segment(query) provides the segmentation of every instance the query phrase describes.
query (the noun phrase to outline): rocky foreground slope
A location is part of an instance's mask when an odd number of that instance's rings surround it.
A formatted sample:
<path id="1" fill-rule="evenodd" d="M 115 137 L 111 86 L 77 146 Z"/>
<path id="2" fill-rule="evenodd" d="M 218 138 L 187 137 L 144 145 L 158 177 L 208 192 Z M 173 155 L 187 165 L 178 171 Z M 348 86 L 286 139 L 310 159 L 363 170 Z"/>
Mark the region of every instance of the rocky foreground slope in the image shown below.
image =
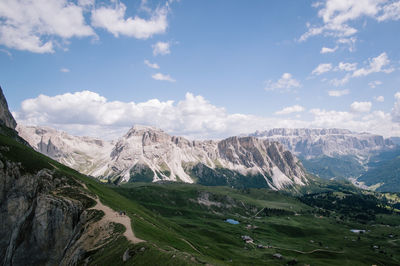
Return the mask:
<path id="1" fill-rule="evenodd" d="M 104 246 L 118 238 L 122 233 L 117 228 L 118 221 L 113 213 L 110 220 L 103 212 L 104 208 L 98 208 L 99 203 L 94 194 L 89 192 L 86 186 L 82 184 L 82 179 L 89 180 L 73 170 L 35 151 L 20 138 L 15 130 L 15 121 L 9 111 L 3 94 L 0 87 L 0 265 L 8 266 L 43 265 L 79 265 L 91 262 L 85 258 L 90 255 L 105 251 Z"/>
<path id="2" fill-rule="evenodd" d="M 258 131 L 249 135 L 256 137 L 273 141 L 278 141 L 287 149 L 294 153 L 307 159 L 323 156 L 329 156 L 331 157 L 348 155 L 357 156 L 363 159 L 371 155 L 371 153 L 377 152 L 393 148 L 396 145 L 389 139 L 385 139 L 381 136 L 367 133 L 358 133 L 343 129 L 309 129 L 303 128 L 298 129 L 294 128 L 290 129 L 284 128 L 278 128 L 264 131 Z"/>
<path id="3" fill-rule="evenodd" d="M 86 174 L 100 178 L 110 179 L 117 182 L 140 181 L 181 181 L 189 183 L 195 182 L 206 185 L 226 185 L 240 187 L 246 186 L 255 187 L 269 187 L 273 189 L 282 189 L 292 187 L 296 185 L 304 185 L 308 183 L 306 175 L 298 159 L 277 142 L 250 137 L 233 137 L 218 141 L 191 141 L 181 137 L 171 136 L 159 129 L 143 126 L 136 126 L 131 129 L 122 137 L 116 141 L 110 142 L 84 137 L 75 137 L 49 128 L 39 127 L 31 127 L 19 125 L 17 129 L 21 137 L 27 140 L 36 150 Z"/>

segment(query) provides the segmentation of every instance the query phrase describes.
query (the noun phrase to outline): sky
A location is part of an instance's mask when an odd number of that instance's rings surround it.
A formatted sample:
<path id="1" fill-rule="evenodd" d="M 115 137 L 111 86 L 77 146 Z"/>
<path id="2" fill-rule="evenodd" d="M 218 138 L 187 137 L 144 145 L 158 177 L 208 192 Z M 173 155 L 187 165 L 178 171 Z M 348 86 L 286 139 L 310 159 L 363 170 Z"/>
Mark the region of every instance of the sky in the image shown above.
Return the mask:
<path id="1" fill-rule="evenodd" d="M 185 136 L 192 139 L 220 138 L 278 127 L 295 128 L 344 128 L 359 132 L 369 132 L 387 137 L 400 135 L 400 0 L 335 0 L 317 1 L 291 0 L 251 1 L 205 0 L 199 1 L 177 0 L 0 0 L 0 84 L 15 118 L 19 124 L 49 126 L 76 135 L 86 135 L 109 139 L 118 138 L 134 125 L 138 124 L 158 127 L 171 134 Z"/>

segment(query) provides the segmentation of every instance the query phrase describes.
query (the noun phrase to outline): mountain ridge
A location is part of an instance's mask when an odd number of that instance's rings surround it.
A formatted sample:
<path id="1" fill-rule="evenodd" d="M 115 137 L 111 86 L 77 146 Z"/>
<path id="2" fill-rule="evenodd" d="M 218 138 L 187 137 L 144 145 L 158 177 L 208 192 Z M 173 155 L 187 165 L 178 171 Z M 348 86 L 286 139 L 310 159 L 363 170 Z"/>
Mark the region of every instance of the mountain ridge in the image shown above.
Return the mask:
<path id="1" fill-rule="evenodd" d="M 177 136 L 172 136 L 157 128 L 137 125 L 133 127 L 123 136 L 116 141 L 111 142 L 98 140 L 87 137 L 75 137 L 68 134 L 47 128 L 18 125 L 17 129 L 21 137 L 25 138 L 35 149 L 83 173 L 100 178 L 107 178 L 119 182 L 128 182 L 132 177 L 146 176 L 149 181 L 182 181 L 190 184 L 205 176 L 199 176 L 198 164 L 208 168 L 207 173 L 217 176 L 222 180 L 220 184 L 239 183 L 227 180 L 228 176 L 219 170 L 224 169 L 234 172 L 243 179 L 247 176 L 258 176 L 265 180 L 264 184 L 273 189 L 282 189 L 298 185 L 302 186 L 308 183 L 307 176 L 298 159 L 289 152 L 285 151 L 279 143 L 252 137 L 232 137 L 222 140 L 196 141 Z M 93 147 L 99 152 L 86 152 L 84 146 Z M 240 185 L 245 185 L 243 180 Z"/>

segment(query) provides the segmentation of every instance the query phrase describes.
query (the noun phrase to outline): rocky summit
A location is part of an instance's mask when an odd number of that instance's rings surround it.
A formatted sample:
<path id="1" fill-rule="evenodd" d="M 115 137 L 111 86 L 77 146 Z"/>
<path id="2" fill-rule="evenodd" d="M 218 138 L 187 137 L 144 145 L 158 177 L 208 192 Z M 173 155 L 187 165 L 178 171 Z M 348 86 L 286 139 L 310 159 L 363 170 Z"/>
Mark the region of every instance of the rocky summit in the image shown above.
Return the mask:
<path id="1" fill-rule="evenodd" d="M 206 185 L 219 185 L 261 187 L 268 187 L 278 190 L 308 183 L 306 174 L 297 158 L 280 144 L 274 141 L 259 139 L 255 137 L 232 137 L 218 141 L 192 141 L 181 137 L 171 136 L 160 129 L 146 126 L 134 126 L 123 136 L 117 140 L 109 142 L 85 137 L 75 137 L 53 129 L 38 127 L 31 127 L 19 125 L 17 129 L 21 137 L 25 138 L 36 150 L 57 160 L 83 173 L 99 178 L 108 179 L 117 182 L 142 181 L 180 181 L 188 183 L 198 183 Z"/>
<path id="2" fill-rule="evenodd" d="M 330 157 L 348 155 L 357 156 L 361 158 L 367 158 L 372 153 L 393 148 L 395 145 L 392 141 L 381 136 L 367 133 L 358 133 L 343 129 L 323 129 L 291 128 L 278 128 L 264 131 L 258 131 L 248 136 L 252 136 L 273 141 L 278 141 L 287 149 L 296 154 L 308 159 L 323 156 L 332 156 Z"/>
<path id="3" fill-rule="evenodd" d="M 9 128 L 14 129 L 15 129 L 17 124 L 14 118 L 8 108 L 8 105 L 6 99 L 4 95 L 1 86 L 0 89 L 0 124 L 4 125 Z"/>

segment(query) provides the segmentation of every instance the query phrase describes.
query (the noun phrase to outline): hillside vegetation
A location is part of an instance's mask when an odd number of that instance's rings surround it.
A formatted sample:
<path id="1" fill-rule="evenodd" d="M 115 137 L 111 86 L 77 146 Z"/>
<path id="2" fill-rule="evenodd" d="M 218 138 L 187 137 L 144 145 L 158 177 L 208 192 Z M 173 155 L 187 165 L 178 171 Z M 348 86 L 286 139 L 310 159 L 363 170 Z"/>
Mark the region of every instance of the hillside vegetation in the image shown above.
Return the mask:
<path id="1" fill-rule="evenodd" d="M 156 184 L 152 183 L 132 183 L 120 186 L 104 184 L 85 176 L 42 155 L 6 136 L 0 136 L 0 146 L 9 148 L 2 154 L 9 159 L 22 164 L 25 170 L 33 172 L 45 168 L 53 170 L 71 179 L 84 184 L 92 195 L 97 195 L 102 203 L 118 211 L 122 210 L 130 217 L 135 235 L 146 242 L 134 245 L 123 236 L 124 226 L 115 226 L 113 237 L 103 245 L 84 254 L 79 260 L 81 264 L 96 265 L 192 265 L 201 264 L 224 265 L 280 265 L 284 264 L 339 265 L 363 265 L 367 264 L 388 265 L 398 265 L 400 261 L 400 218 L 395 208 L 396 200 L 389 202 L 384 194 L 381 198 L 372 195 L 368 196 L 355 191 L 330 193 L 323 192 L 297 197 L 263 188 L 240 189 L 173 183 Z M 364 212 L 363 206 L 371 206 L 376 206 L 368 220 L 362 219 L 356 214 Z M 340 209 L 332 208 L 333 201 L 341 201 Z M 366 233 L 359 234 L 351 232 L 350 229 L 363 229 Z M 241 236 L 249 236 L 254 242 L 245 243 Z M 240 223 L 235 225 L 226 222 L 226 219 L 234 219 Z M 128 259 L 124 262 L 122 258 L 124 254 L 129 254 Z"/>

